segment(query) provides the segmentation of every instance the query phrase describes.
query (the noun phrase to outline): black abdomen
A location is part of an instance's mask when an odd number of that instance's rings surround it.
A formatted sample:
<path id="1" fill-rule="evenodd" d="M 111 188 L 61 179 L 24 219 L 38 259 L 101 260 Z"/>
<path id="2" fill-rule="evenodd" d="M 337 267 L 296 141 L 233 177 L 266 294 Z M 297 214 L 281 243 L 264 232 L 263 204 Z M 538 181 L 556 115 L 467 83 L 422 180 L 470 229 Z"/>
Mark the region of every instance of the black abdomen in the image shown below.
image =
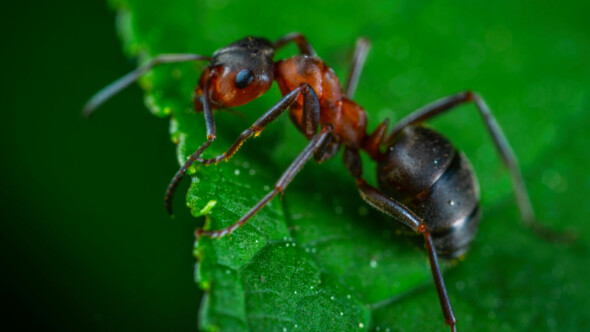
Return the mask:
<path id="1" fill-rule="evenodd" d="M 425 127 L 414 126 L 406 128 L 388 150 L 378 165 L 377 173 L 379 188 L 388 195 L 403 203 L 423 219 L 432 235 L 439 256 L 454 258 L 466 252 L 476 233 L 480 217 L 479 204 L 479 186 L 472 167 L 465 155 L 455 150 L 451 143 L 443 135 Z"/>

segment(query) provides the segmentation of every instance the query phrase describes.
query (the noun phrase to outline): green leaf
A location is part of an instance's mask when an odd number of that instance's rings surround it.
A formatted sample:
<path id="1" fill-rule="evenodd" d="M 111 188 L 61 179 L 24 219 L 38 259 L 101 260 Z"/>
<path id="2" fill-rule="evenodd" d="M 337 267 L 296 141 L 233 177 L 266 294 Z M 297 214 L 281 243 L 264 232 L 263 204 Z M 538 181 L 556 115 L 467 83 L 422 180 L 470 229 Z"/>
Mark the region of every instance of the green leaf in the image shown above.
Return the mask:
<path id="1" fill-rule="evenodd" d="M 581 128 L 571 123 L 589 123 L 588 68 L 581 56 L 590 51 L 586 36 L 578 32 L 587 11 L 566 6 L 543 11 L 533 3 L 514 8 L 510 1 L 449 6 L 438 2 L 425 5 L 386 2 L 298 1 L 294 3 L 245 1 L 177 1 L 113 0 L 118 12 L 118 22 L 126 53 L 143 61 L 159 53 L 188 52 L 211 54 L 214 50 L 251 33 L 273 39 L 294 30 L 303 31 L 323 59 L 344 78 L 356 36 L 367 35 L 374 43 L 355 99 L 367 108 L 372 128 L 387 117 L 395 121 L 427 102 L 467 88 L 479 91 L 489 103 L 516 151 L 540 218 L 555 229 L 573 228 L 581 237 L 575 245 L 553 245 L 533 235 L 519 223 L 508 178 L 472 105 L 464 107 L 432 122 L 470 156 L 481 181 L 484 215 L 478 235 L 466 260 L 446 270 L 445 278 L 460 330 L 494 331 L 581 330 L 588 327 L 588 245 L 590 226 L 580 218 L 590 212 L 586 198 L 590 184 L 588 172 L 576 163 L 576 158 L 587 155 L 588 140 Z M 205 330 L 338 330 L 421 331 L 446 330 L 420 239 L 406 235 L 396 223 L 371 209 L 361 199 L 338 157 L 319 166 L 310 162 L 285 192 L 283 199 L 275 198 L 245 226 L 219 240 L 203 239 L 195 246 L 197 284 L 207 292 L 201 306 L 199 327 Z M 257 138 L 249 140 L 229 163 L 195 169 L 186 202 L 194 217 L 206 215 L 205 228 L 218 229 L 232 224 L 260 200 L 307 142 L 283 115 Z M 203 118 L 191 110 L 192 91 L 204 64 L 178 64 L 155 69 L 141 80 L 148 108 L 158 116 L 171 115 L 171 137 L 178 147 L 179 164 L 206 139 Z M 281 97 L 275 86 L 267 95 L 233 112 L 216 112 L 218 139 L 205 153 L 211 157 L 224 151 L 237 136 Z M 365 175 L 374 182 L 374 164 L 365 158 Z M 279 52 L 277 59 L 294 54 L 295 47 Z"/>

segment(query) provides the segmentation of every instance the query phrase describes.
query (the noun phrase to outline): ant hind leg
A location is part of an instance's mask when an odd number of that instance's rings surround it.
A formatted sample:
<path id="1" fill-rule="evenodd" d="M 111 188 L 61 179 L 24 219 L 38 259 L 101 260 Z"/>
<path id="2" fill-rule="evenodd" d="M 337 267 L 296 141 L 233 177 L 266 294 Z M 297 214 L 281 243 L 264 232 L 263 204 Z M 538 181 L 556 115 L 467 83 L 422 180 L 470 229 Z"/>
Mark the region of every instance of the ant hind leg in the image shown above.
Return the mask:
<path id="1" fill-rule="evenodd" d="M 441 308 L 446 322 L 450 327 L 452 332 L 456 332 L 456 321 L 448 295 L 441 270 L 438 261 L 438 257 L 430 234 L 426 226 L 420 218 L 402 204 L 388 197 L 377 189 L 366 183 L 364 179 L 357 177 L 356 180 L 357 186 L 363 199 L 372 206 L 396 220 L 401 222 L 416 232 L 423 235 L 429 259 L 431 271 L 436 288 Z"/>
<path id="2" fill-rule="evenodd" d="M 478 94 L 471 91 L 465 91 L 441 99 L 427 105 L 413 112 L 400 121 L 396 125 L 385 141 L 386 146 L 390 146 L 400 132 L 407 126 L 421 123 L 431 118 L 453 109 L 459 105 L 471 102 L 475 103 L 477 109 L 483 120 L 487 130 L 491 137 L 502 160 L 509 172 L 517 204 L 523 223 L 536 234 L 545 239 L 556 242 L 569 242 L 573 241 L 575 237 L 571 234 L 563 234 L 548 228 L 537 220 L 519 167 L 517 158 L 512 149 L 501 128 L 485 102 Z"/>
<path id="3" fill-rule="evenodd" d="M 426 225 L 421 218 L 409 209 L 399 202 L 385 195 L 378 189 L 366 183 L 362 176 L 362 161 L 357 149 L 346 147 L 342 157 L 346 168 L 355 179 L 357 187 L 363 199 L 373 207 L 390 216 L 395 220 L 401 222 L 416 232 L 423 235 L 430 263 L 431 271 L 435 284 L 442 311 L 446 322 L 450 327 L 452 332 L 456 332 L 456 322 L 438 261 L 438 257 L 430 234 Z"/>

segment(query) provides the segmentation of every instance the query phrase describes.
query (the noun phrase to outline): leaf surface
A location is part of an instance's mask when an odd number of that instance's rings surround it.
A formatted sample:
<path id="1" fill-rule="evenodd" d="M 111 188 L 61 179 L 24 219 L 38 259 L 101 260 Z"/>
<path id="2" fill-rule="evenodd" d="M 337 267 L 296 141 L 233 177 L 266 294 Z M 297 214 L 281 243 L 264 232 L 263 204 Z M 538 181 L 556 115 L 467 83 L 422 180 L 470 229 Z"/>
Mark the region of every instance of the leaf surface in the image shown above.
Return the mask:
<path id="1" fill-rule="evenodd" d="M 519 222 L 508 180 L 473 106 L 465 106 L 433 123 L 470 156 L 481 181 L 484 215 L 477 238 L 465 261 L 448 269 L 445 276 L 460 330 L 497 331 L 577 330 L 590 324 L 583 308 L 588 308 L 587 263 L 589 228 L 575 211 L 581 208 L 587 215 L 589 204 L 580 197 L 590 189 L 590 176 L 575 161 L 590 143 L 582 128 L 571 123 L 589 123 L 587 90 L 589 71 L 578 55 L 590 52 L 587 37 L 574 33 L 581 21 L 571 20 L 570 25 L 537 27 L 533 18 L 522 19 L 518 11 L 503 11 L 501 16 L 494 15 L 503 5 L 478 4 L 478 8 L 454 8 L 435 3 L 422 7 L 409 3 L 372 2 L 371 7 L 356 3 L 299 1 L 295 4 L 260 4 L 255 1 L 159 1 L 121 0 L 112 2 L 119 12 L 118 22 L 126 53 L 143 61 L 159 53 L 193 52 L 205 55 L 248 34 L 275 39 L 295 29 L 304 32 L 320 55 L 343 79 L 356 37 L 362 33 L 372 39 L 373 47 L 355 99 L 367 108 L 372 129 L 387 116 L 395 121 L 431 100 L 468 88 L 481 92 L 491 106 L 518 155 L 536 208 L 547 224 L 556 229 L 573 228 L 581 239 L 570 247 L 550 244 L 529 233 Z M 200 329 L 243 331 L 339 330 L 420 331 L 446 330 L 420 240 L 404 234 L 395 222 L 369 208 L 359 197 L 338 156 L 322 165 L 308 163 L 280 199 L 276 197 L 245 226 L 220 240 L 202 239 L 196 246 L 196 281 L 207 292 L 200 308 Z M 195 169 L 186 202 L 195 218 L 206 213 L 205 228 L 218 229 L 232 224 L 261 199 L 307 142 L 283 115 L 257 138 L 249 141 L 228 163 Z M 206 139 L 203 117 L 191 110 L 192 91 L 204 64 L 179 64 L 157 68 L 141 79 L 149 109 L 158 116 L 171 115 L 171 139 L 178 144 L 179 164 Z M 263 97 L 232 112 L 216 112 L 218 139 L 204 154 L 209 157 L 222 153 L 238 135 L 281 97 L 275 86 Z M 571 14 L 569 7 L 553 12 L 539 12 L 540 16 L 564 18 Z M 365 158 L 364 169 L 367 178 L 374 182 L 374 164 Z M 277 55 L 277 59 L 296 53 L 291 46 Z M 552 49 L 544 58 L 536 56 L 549 45 Z"/>

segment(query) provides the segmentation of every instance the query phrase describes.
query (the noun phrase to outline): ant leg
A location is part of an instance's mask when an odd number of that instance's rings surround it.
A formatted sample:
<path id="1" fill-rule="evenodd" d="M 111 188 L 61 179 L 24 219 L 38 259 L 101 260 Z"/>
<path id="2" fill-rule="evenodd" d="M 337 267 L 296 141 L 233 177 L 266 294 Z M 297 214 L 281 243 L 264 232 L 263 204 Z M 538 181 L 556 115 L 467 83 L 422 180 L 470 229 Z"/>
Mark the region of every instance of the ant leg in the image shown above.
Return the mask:
<path id="1" fill-rule="evenodd" d="M 370 48 L 370 40 L 365 37 L 361 37 L 357 39 L 354 53 L 346 83 L 345 88 L 346 93 L 345 96 L 350 99 L 352 99 L 355 93 L 366 58 Z"/>
<path id="2" fill-rule="evenodd" d="M 167 189 L 164 200 L 165 206 L 169 214 L 172 214 L 171 205 L 172 198 L 178 184 L 184 176 L 191 165 L 196 161 L 205 164 L 217 163 L 224 159 L 227 160 L 235 153 L 246 140 L 252 136 L 257 136 L 268 124 L 274 120 L 296 101 L 300 94 L 303 94 L 304 103 L 303 113 L 304 133 L 309 139 L 315 136 L 319 123 L 319 101 L 317 95 L 312 87 L 309 84 L 305 83 L 294 89 L 285 96 L 262 116 L 249 128 L 245 130 L 228 150 L 215 158 L 207 159 L 199 158 L 202 153 L 215 139 L 215 125 L 208 98 L 204 98 L 203 103 L 205 116 L 207 127 L 207 141 L 193 153 L 172 179 Z M 207 82 L 204 90 L 207 91 L 209 82 Z M 204 96 L 209 95 L 204 92 Z"/>
<path id="3" fill-rule="evenodd" d="M 296 101 L 300 94 L 303 94 L 304 100 L 303 118 L 308 120 L 304 121 L 307 125 L 305 130 L 305 134 L 308 139 L 314 136 L 317 130 L 319 122 L 319 101 L 317 95 L 312 87 L 308 84 L 304 83 L 287 94 L 276 104 L 264 114 L 249 128 L 243 131 L 230 148 L 223 153 L 213 158 L 206 159 L 198 158 L 197 161 L 205 165 L 216 164 L 224 160 L 229 160 L 237 151 L 246 140 L 253 136 L 256 137 L 263 131 L 268 124 L 277 118 Z"/>
<path id="4" fill-rule="evenodd" d="M 446 322 L 450 327 L 452 332 L 456 332 L 456 321 L 446 289 L 442 273 L 439 266 L 437 254 L 430 234 L 426 226 L 421 219 L 410 210 L 402 204 L 388 197 L 377 189 L 366 183 L 364 179 L 357 177 L 356 180 L 357 186 L 363 199 L 375 208 L 401 222 L 416 232 L 422 234 L 424 238 L 430 263 L 431 271 L 437 291 L 438 296 L 442 311 Z"/>
<path id="5" fill-rule="evenodd" d="M 165 193 L 164 202 L 165 207 L 169 215 L 172 215 L 172 204 L 171 204 L 174 193 L 180 181 L 184 176 L 191 165 L 198 159 L 205 149 L 207 149 L 216 138 L 216 129 L 213 115 L 213 111 L 210 105 L 209 96 L 209 89 L 210 79 L 208 79 L 204 85 L 203 104 L 203 111 L 205 120 L 207 135 L 207 140 L 192 154 L 189 157 L 185 163 L 176 173 L 169 184 Z"/>
<path id="6" fill-rule="evenodd" d="M 331 158 L 339 151 L 341 144 L 340 142 L 336 141 L 331 133 L 324 141 L 323 146 L 318 149 L 314 154 L 314 161 L 317 163 L 321 163 Z"/>
<path id="7" fill-rule="evenodd" d="M 413 112 L 398 123 L 394 128 L 388 137 L 385 142 L 389 147 L 397 135 L 407 126 L 418 124 L 447 111 L 459 105 L 470 102 L 474 102 L 499 153 L 503 161 L 509 172 L 515 194 L 516 200 L 524 225 L 543 238 L 554 241 L 567 242 L 573 240 L 572 236 L 558 233 L 548 228 L 536 220 L 533 208 L 519 168 L 517 159 L 501 128 L 492 114 L 489 108 L 482 98 L 476 93 L 470 91 L 466 91 L 443 98 L 425 106 Z"/>
<path id="8" fill-rule="evenodd" d="M 295 42 L 301 53 L 302 54 L 312 56 L 316 56 L 317 54 L 311 45 L 307 40 L 304 35 L 298 32 L 292 32 L 278 39 L 273 45 L 274 49 L 277 50 L 283 47 L 290 42 Z"/>
<path id="9" fill-rule="evenodd" d="M 367 183 L 362 177 L 362 161 L 358 149 L 346 147 L 343 154 L 343 160 L 346 167 L 351 174 L 356 180 L 356 184 L 360 192 L 362 198 L 372 206 L 406 225 L 416 232 L 422 234 L 424 237 L 429 258 L 431 270 L 436 287 L 441 308 L 446 322 L 451 328 L 451 332 L 456 332 L 456 321 L 446 289 L 443 277 L 438 262 L 438 257 L 430 234 L 426 225 L 416 214 L 399 202 L 386 196 L 380 191 Z"/>
<path id="10" fill-rule="evenodd" d="M 430 270 L 438 294 L 438 298 L 445 320 L 450 327 L 452 332 L 456 332 L 456 322 L 451 303 L 440 268 L 438 264 L 438 257 L 428 229 L 422 220 L 416 214 L 399 202 L 386 196 L 378 189 L 370 185 L 362 178 L 363 170 L 363 166 L 361 158 L 357 149 L 346 147 L 342 156 L 344 164 L 350 173 L 356 180 L 356 184 L 360 192 L 362 198 L 373 207 L 401 222 L 412 229 L 417 233 L 422 234 L 426 243 L 426 249 L 430 263 Z"/>
<path id="11" fill-rule="evenodd" d="M 92 96 L 84 106 L 82 112 L 82 116 L 86 118 L 90 116 L 96 109 L 109 99 L 127 87 L 134 82 L 140 77 L 154 67 L 162 64 L 204 60 L 205 61 L 210 61 L 210 57 L 194 54 L 164 54 L 156 56 L 145 64 L 108 85 Z"/>
<path id="12" fill-rule="evenodd" d="M 274 188 L 266 195 L 251 209 L 235 223 L 225 228 L 218 230 L 207 230 L 197 229 L 196 233 L 196 237 L 204 236 L 212 238 L 219 238 L 227 235 L 231 233 L 248 222 L 250 218 L 254 215 L 275 196 L 279 193 L 283 192 L 296 175 L 303 167 L 306 162 L 313 156 L 314 152 L 323 147 L 326 139 L 330 135 L 332 128 L 328 126 L 323 128 L 321 132 L 313 136 L 311 140 L 301 153 L 296 158 L 281 176 L 275 184 Z"/>
<path id="13" fill-rule="evenodd" d="M 379 160 L 381 154 L 380 148 L 382 144 L 386 137 L 387 132 L 387 128 L 389 124 L 389 118 L 386 118 L 383 122 L 378 125 L 371 134 L 367 136 L 363 139 L 361 147 L 370 155 L 373 160 Z"/>

